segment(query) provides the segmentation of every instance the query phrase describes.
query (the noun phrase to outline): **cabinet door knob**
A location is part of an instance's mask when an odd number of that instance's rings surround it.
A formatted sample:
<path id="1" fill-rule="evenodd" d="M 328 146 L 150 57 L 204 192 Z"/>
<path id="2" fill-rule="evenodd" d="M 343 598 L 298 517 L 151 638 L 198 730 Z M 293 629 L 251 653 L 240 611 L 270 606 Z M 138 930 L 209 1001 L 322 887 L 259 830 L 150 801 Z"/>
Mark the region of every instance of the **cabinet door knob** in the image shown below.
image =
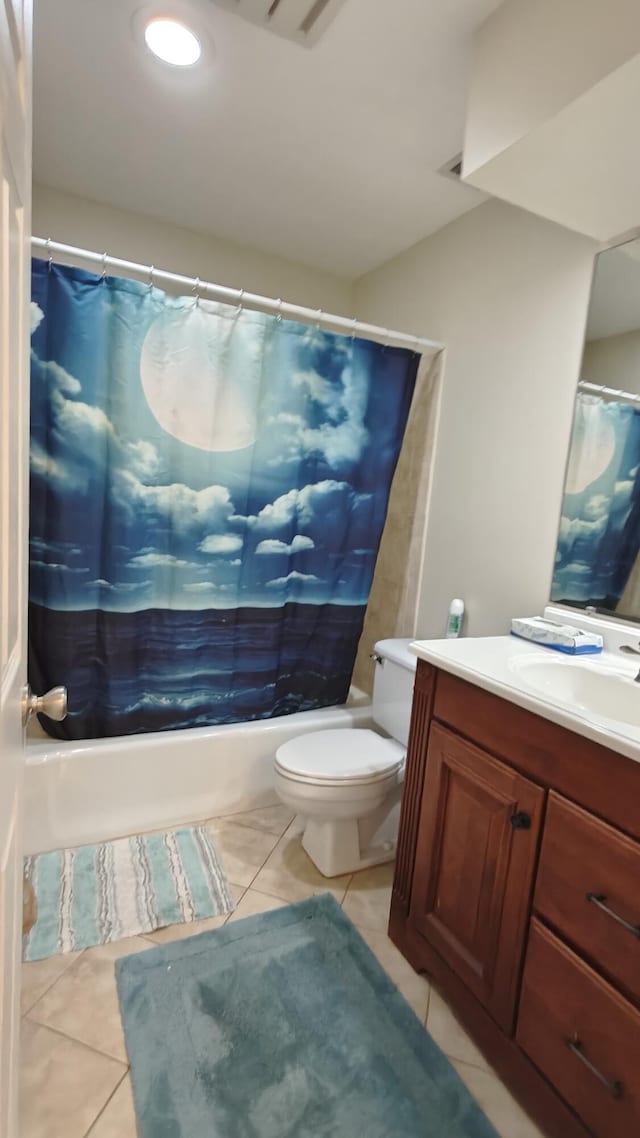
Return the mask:
<path id="1" fill-rule="evenodd" d="M 529 830 L 531 827 L 531 816 L 525 812 L 520 811 L 512 815 L 510 819 L 510 823 L 514 831 L 515 830 Z"/>

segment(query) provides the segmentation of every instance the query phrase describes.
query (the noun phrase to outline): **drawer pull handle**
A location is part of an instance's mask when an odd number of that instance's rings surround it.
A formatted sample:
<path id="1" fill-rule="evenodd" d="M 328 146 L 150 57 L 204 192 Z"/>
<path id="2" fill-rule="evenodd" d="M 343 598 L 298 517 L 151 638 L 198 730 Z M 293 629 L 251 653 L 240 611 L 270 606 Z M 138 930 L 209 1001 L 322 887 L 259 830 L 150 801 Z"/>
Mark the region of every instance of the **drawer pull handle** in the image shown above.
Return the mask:
<path id="1" fill-rule="evenodd" d="M 600 1082 L 610 1093 L 614 1099 L 618 1099 L 622 1098 L 624 1093 L 624 1085 L 618 1080 L 610 1080 L 588 1059 L 584 1052 L 584 1048 L 582 1042 L 575 1034 L 574 1037 L 566 1041 L 569 1049 L 580 1061 Z"/>
<path id="2" fill-rule="evenodd" d="M 510 823 L 513 830 L 529 830 L 531 827 L 531 817 L 525 812 L 520 811 L 512 815 L 510 819 Z"/>
<path id="3" fill-rule="evenodd" d="M 592 903 L 605 913 L 634 936 L 640 940 L 640 925 L 634 925 L 624 919 L 607 905 L 607 895 L 592 893 L 591 892 L 586 894 L 587 901 Z"/>

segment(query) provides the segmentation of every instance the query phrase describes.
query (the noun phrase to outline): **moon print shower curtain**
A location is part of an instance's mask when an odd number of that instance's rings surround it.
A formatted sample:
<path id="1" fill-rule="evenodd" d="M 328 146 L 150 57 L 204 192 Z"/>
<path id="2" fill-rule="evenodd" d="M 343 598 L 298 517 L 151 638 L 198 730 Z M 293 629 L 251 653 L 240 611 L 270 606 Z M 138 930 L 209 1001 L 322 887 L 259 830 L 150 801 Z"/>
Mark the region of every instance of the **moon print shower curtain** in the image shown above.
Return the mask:
<path id="1" fill-rule="evenodd" d="M 640 410 L 635 406 L 577 393 L 560 522 L 551 597 L 552 601 L 582 607 L 591 606 L 610 611 L 617 611 L 638 554 L 640 543 Z"/>
<path id="2" fill-rule="evenodd" d="M 30 683 L 38 692 L 60 682 L 68 687 L 69 716 L 62 724 L 44 723 L 51 735 L 79 739 L 260 719 L 344 702 L 347 695 L 395 468 L 412 397 L 419 357 L 415 353 L 194 297 L 172 298 L 153 286 L 35 260 L 32 275 L 32 385 L 30 551 Z"/>

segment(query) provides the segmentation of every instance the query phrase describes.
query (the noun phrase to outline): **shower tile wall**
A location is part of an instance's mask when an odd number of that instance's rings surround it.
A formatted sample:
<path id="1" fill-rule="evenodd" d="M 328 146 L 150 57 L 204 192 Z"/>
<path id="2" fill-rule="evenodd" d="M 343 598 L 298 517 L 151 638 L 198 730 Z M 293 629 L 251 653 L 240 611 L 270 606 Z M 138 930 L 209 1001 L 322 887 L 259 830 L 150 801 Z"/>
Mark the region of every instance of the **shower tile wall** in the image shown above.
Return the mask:
<path id="1" fill-rule="evenodd" d="M 371 695 L 373 687 L 373 664 L 368 655 L 378 639 L 416 635 L 416 615 L 420 570 L 435 427 L 441 357 L 436 357 L 430 368 L 419 373 L 408 424 L 393 482 L 387 518 L 384 529 L 362 635 L 360 641 L 353 676 L 354 685 Z"/>

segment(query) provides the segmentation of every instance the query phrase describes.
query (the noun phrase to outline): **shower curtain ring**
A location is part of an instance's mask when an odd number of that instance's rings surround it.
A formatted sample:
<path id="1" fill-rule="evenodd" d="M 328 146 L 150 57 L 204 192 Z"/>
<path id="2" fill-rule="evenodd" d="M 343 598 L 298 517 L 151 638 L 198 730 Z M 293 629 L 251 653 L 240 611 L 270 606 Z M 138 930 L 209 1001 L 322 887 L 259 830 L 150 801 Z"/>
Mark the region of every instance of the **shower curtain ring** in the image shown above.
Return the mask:
<path id="1" fill-rule="evenodd" d="M 237 313 L 240 314 L 243 309 L 243 300 L 245 293 L 245 291 L 242 287 L 239 291 L 238 301 L 237 308 Z"/>
<path id="2" fill-rule="evenodd" d="M 153 289 L 154 285 L 154 265 L 151 265 L 149 269 L 149 290 Z"/>
<path id="3" fill-rule="evenodd" d="M 195 281 L 192 290 L 194 292 L 195 296 L 196 307 L 198 307 L 200 303 L 200 286 L 201 284 L 199 276 L 195 278 Z"/>
<path id="4" fill-rule="evenodd" d="M 46 240 L 46 245 L 48 253 L 48 272 L 52 272 L 53 258 L 51 250 L 51 239 L 49 236 Z"/>
<path id="5" fill-rule="evenodd" d="M 323 313 L 321 308 L 318 308 L 317 311 L 316 330 L 320 331 L 320 324 Z"/>
<path id="6" fill-rule="evenodd" d="M 103 252 L 102 259 L 102 268 L 101 279 L 105 281 L 107 274 L 107 268 L 106 264 L 107 260 L 107 256 L 106 252 Z"/>
<path id="7" fill-rule="evenodd" d="M 276 304 L 277 308 L 276 317 L 276 321 L 281 322 L 282 320 L 282 311 L 281 313 L 282 305 L 282 299 L 278 297 Z"/>
<path id="8" fill-rule="evenodd" d="M 354 317 L 352 323 L 351 339 L 352 343 L 355 340 L 356 334 L 357 319 L 358 318 Z"/>

